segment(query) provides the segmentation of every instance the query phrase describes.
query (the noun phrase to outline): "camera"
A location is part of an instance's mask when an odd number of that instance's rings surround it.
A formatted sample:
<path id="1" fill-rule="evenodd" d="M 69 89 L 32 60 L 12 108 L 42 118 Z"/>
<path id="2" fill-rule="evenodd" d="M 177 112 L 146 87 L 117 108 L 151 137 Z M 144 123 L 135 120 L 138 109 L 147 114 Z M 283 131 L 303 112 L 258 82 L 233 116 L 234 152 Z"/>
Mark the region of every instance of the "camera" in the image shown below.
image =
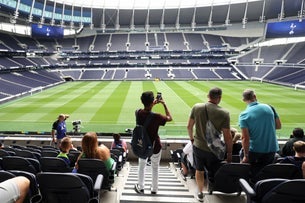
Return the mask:
<path id="1" fill-rule="evenodd" d="M 72 122 L 74 133 L 79 133 L 80 132 L 81 124 L 81 120 L 75 120 Z"/>
<path id="2" fill-rule="evenodd" d="M 161 92 L 157 92 L 157 98 L 156 96 L 157 101 L 163 100 L 162 99 L 162 93 Z"/>
<path id="3" fill-rule="evenodd" d="M 81 120 L 76 120 L 72 122 L 72 125 L 80 125 L 81 124 Z"/>

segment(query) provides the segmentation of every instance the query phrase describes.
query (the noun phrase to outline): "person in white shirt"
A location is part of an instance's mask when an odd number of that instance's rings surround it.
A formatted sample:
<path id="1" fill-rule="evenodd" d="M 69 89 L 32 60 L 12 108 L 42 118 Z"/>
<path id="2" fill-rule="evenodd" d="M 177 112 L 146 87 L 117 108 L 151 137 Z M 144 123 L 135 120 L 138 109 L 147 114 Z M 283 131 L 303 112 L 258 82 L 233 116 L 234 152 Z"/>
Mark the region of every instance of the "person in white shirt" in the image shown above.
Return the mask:
<path id="1" fill-rule="evenodd" d="M 181 158 L 182 175 L 185 177 L 189 174 L 189 169 L 194 166 L 193 165 L 194 161 L 193 160 L 193 146 L 191 141 L 189 140 L 188 142 L 183 149 L 183 152 Z"/>

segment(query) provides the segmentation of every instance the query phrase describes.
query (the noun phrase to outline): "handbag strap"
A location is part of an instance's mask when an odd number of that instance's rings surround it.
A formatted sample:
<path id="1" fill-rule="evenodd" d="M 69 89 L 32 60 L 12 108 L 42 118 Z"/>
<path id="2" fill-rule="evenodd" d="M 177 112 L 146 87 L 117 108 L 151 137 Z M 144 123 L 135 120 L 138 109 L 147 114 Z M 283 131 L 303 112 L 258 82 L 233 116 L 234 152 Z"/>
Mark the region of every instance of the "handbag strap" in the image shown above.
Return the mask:
<path id="1" fill-rule="evenodd" d="M 208 121 L 209 120 L 207 108 L 206 103 L 205 105 L 205 109 L 207 120 Z"/>

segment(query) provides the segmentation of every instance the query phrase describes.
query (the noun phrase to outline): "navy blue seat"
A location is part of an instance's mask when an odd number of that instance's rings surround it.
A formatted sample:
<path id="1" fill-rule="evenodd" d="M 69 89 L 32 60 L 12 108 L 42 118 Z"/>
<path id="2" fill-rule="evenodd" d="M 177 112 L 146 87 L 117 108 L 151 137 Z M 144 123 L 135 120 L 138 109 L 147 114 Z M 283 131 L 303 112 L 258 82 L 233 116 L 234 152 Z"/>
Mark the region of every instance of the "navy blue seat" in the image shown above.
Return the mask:
<path id="1" fill-rule="evenodd" d="M 250 185 L 246 180 L 242 179 L 239 180 L 241 186 L 247 197 L 247 203 L 300 203 L 305 202 L 305 194 L 302 188 L 305 188 L 305 179 L 296 179 L 292 180 L 271 178 L 272 179 L 267 179 L 261 180 L 256 183 L 253 188 Z"/>
<path id="2" fill-rule="evenodd" d="M 223 165 L 222 165 L 215 174 L 214 179 L 214 183 L 209 183 L 209 192 L 211 195 L 214 191 L 218 191 L 224 193 L 236 193 L 240 195 L 242 190 L 239 184 L 239 179 L 242 178 L 248 180 L 250 176 L 250 165 L 248 164 L 236 163 L 227 163 Z"/>
<path id="3" fill-rule="evenodd" d="M 102 189 L 106 189 L 110 190 L 114 181 L 114 175 L 116 167 L 116 163 L 115 162 L 111 170 L 108 170 L 105 164 L 102 160 L 98 159 L 96 159 L 80 158 L 82 159 L 78 160 L 78 173 L 79 173 L 87 175 L 91 177 L 94 182 L 98 176 L 99 174 L 103 175 L 104 179 L 102 187 Z"/>
<path id="4" fill-rule="evenodd" d="M 78 203 L 99 202 L 100 198 L 100 191 L 103 180 L 103 176 L 101 175 L 97 177 L 94 183 L 89 176 L 81 174 L 69 173 L 60 173 L 46 172 L 42 172 L 37 175 L 37 179 L 40 189 L 43 203 L 61 203 L 76 202 Z"/>
<path id="5" fill-rule="evenodd" d="M 72 169 L 63 159 L 55 157 L 42 157 L 40 161 L 41 166 L 41 170 L 44 172 L 71 172 L 72 170 Z"/>

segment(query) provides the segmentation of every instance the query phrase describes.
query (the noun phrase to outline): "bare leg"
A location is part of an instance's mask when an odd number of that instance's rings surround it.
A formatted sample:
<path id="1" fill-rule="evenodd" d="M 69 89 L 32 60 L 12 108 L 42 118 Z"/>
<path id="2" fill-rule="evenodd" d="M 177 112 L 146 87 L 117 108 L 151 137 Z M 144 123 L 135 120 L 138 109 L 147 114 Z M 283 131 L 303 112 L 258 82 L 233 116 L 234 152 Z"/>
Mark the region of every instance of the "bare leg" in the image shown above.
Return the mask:
<path id="1" fill-rule="evenodd" d="M 188 172 L 188 168 L 186 167 L 184 163 L 181 163 L 181 165 L 184 177 L 185 176 L 187 176 Z"/>
<path id="2" fill-rule="evenodd" d="M 197 185 L 198 187 L 198 192 L 203 192 L 204 186 L 204 171 L 200 171 L 196 170 L 195 176 Z"/>

